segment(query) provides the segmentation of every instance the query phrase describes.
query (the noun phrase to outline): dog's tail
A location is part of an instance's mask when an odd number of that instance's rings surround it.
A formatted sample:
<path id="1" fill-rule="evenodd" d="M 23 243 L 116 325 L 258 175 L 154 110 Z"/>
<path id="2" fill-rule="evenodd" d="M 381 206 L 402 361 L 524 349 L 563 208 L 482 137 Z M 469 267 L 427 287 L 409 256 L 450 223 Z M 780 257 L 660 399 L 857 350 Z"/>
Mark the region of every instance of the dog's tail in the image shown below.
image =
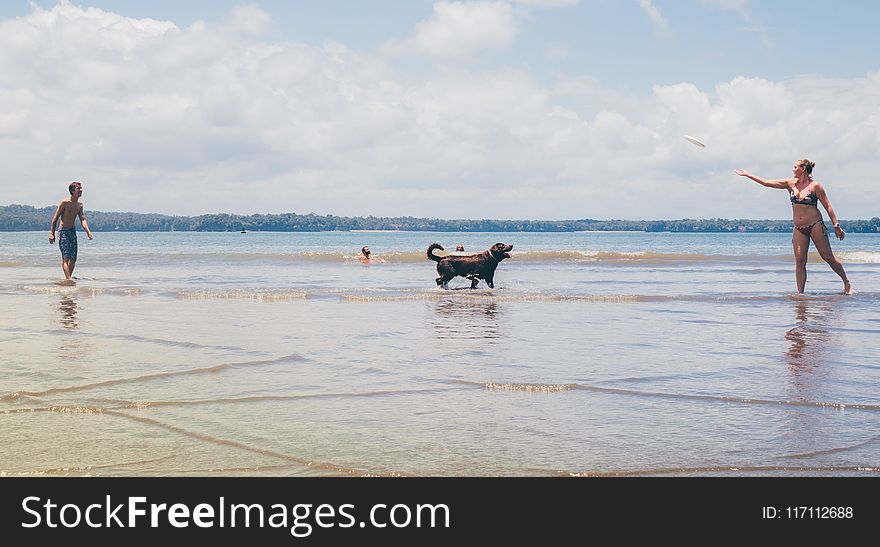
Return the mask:
<path id="1" fill-rule="evenodd" d="M 444 250 L 444 247 L 438 243 L 432 243 L 427 249 L 427 258 L 439 262 L 442 257 L 436 256 L 433 252 L 435 249 Z"/>

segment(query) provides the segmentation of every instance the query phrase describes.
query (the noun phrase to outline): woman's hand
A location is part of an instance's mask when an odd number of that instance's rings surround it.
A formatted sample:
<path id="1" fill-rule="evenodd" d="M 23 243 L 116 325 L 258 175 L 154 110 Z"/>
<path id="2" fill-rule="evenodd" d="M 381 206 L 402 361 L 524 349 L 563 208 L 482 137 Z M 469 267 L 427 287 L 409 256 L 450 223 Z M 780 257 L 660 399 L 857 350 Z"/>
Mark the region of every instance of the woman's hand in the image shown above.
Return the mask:
<path id="1" fill-rule="evenodd" d="M 836 236 L 839 240 L 843 241 L 845 236 L 845 232 L 839 225 L 835 225 L 834 227 L 834 231 Z"/>
<path id="2" fill-rule="evenodd" d="M 739 169 L 735 170 L 735 173 L 740 176 L 744 176 L 746 177 L 750 176 L 750 173 L 747 171 L 743 169 Z"/>

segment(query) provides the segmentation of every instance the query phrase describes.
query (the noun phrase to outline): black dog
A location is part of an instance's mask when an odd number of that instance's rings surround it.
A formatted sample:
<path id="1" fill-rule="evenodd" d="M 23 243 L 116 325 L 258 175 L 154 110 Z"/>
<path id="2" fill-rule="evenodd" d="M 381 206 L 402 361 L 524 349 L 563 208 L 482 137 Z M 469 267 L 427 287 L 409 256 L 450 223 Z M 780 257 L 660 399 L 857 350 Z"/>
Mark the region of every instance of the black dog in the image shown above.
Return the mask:
<path id="1" fill-rule="evenodd" d="M 436 280 L 437 285 L 442 285 L 444 289 L 448 288 L 447 283 L 457 276 L 468 277 L 471 281 L 471 289 L 476 288 L 480 278 L 485 280 L 490 288 L 494 288 L 493 280 L 495 271 L 499 263 L 506 258 L 510 258 L 509 252 L 514 246 L 501 243 L 496 243 L 488 250 L 481 253 L 467 256 L 451 256 L 439 257 L 433 254 L 434 249 L 445 250 L 439 243 L 432 243 L 427 250 L 427 257 L 437 262 L 437 272 L 441 275 Z"/>

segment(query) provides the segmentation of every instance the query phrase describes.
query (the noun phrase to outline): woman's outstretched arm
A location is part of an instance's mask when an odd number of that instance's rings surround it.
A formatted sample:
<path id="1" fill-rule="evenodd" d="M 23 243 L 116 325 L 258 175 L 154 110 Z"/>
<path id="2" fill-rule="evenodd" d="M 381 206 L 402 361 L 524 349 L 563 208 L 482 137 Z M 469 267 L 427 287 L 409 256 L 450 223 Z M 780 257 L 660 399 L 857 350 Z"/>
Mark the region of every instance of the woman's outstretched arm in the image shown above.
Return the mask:
<path id="1" fill-rule="evenodd" d="M 792 179 L 782 179 L 766 180 L 750 173 L 743 169 L 737 169 L 735 172 L 736 174 L 750 179 L 765 187 L 780 189 L 789 189 L 792 185 Z"/>

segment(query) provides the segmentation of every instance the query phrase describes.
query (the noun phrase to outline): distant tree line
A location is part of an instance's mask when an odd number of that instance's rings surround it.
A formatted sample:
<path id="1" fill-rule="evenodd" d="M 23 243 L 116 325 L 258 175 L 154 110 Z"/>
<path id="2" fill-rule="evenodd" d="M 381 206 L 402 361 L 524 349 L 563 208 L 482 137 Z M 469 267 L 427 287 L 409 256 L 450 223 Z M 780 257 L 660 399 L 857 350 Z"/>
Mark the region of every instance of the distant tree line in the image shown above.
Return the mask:
<path id="1" fill-rule="evenodd" d="M 128 232 L 173 231 L 229 232 L 238 231 L 307 232 L 327 231 L 382 230 L 454 232 L 548 232 L 603 231 L 689 232 L 791 232 L 791 220 L 698 219 L 664 220 L 526 220 L 458 219 L 454 220 L 408 217 L 343 217 L 311 214 L 301 215 L 292 213 L 247 215 L 211 214 L 190 217 L 135 213 L 86 211 L 90 227 L 94 231 L 119 231 Z M 55 207 L 35 208 L 31 206 L 14 205 L 0 206 L 0 231 L 33 231 L 48 230 Z M 880 218 L 874 217 L 869 220 L 845 220 L 841 222 L 847 232 L 880 233 Z"/>

